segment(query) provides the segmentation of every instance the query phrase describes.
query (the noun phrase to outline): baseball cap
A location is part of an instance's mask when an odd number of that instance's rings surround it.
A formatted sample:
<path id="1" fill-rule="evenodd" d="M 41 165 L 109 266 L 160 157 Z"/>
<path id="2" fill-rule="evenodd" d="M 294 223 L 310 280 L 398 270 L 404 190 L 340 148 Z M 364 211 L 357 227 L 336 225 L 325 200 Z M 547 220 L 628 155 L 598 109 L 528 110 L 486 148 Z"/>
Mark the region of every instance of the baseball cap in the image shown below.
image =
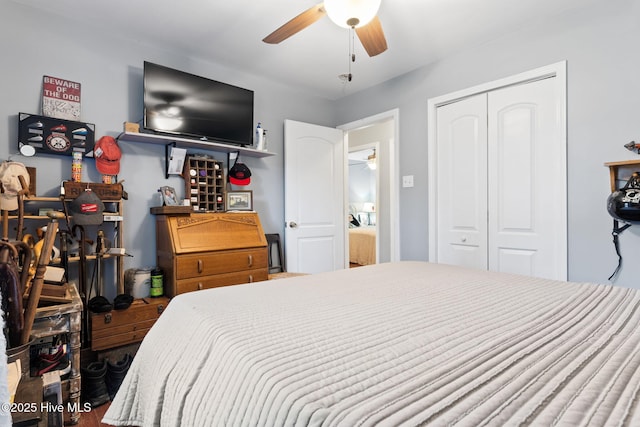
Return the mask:
<path id="1" fill-rule="evenodd" d="M 94 147 L 94 156 L 96 160 L 96 168 L 101 174 L 108 175 L 118 175 L 120 168 L 121 150 L 114 138 L 110 136 L 102 136 L 96 143 Z"/>
<path id="2" fill-rule="evenodd" d="M 24 164 L 12 161 L 5 161 L 0 166 L 0 181 L 3 191 L 0 195 L 0 209 L 10 211 L 18 209 L 18 192 L 23 189 L 18 177 L 21 175 L 23 176 L 26 184 L 28 186 L 30 182 L 29 174 Z"/>
<path id="3" fill-rule="evenodd" d="M 70 203 L 69 207 L 75 224 L 84 225 L 100 225 L 103 221 L 103 217 L 104 205 L 100 198 L 91 190 L 85 190 Z"/>
<path id="4" fill-rule="evenodd" d="M 245 186 L 250 184 L 251 171 L 249 169 L 244 163 L 238 162 L 236 161 L 232 167 L 229 172 L 229 179 L 230 183 L 237 185 Z"/>

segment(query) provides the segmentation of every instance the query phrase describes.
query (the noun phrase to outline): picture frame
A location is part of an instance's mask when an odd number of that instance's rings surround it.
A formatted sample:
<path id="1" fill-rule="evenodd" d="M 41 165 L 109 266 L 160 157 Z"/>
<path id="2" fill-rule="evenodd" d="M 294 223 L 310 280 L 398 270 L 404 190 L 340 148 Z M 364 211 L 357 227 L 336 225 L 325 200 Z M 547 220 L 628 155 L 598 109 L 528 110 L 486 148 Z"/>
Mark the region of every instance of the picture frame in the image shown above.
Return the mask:
<path id="1" fill-rule="evenodd" d="M 165 206 L 175 206 L 179 205 L 179 203 L 174 188 L 169 186 L 161 186 L 159 190 L 161 194 L 164 207 Z"/>
<path id="2" fill-rule="evenodd" d="M 243 190 L 241 191 L 228 191 L 226 194 L 226 207 L 228 211 L 253 211 L 253 195 L 251 190 Z"/>

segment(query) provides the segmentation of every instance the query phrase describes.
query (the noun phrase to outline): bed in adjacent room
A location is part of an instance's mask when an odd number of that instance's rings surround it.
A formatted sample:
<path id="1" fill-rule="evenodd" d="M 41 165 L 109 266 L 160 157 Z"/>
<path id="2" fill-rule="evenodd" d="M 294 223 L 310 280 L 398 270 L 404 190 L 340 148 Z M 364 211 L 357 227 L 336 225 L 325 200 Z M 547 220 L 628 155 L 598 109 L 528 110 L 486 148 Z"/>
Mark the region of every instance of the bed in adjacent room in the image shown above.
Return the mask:
<path id="1" fill-rule="evenodd" d="M 362 265 L 376 264 L 376 227 L 362 226 L 361 227 L 349 228 L 349 259 L 350 263 Z"/>
<path id="2" fill-rule="evenodd" d="M 640 425 L 639 395 L 640 387 L 640 291 L 608 285 L 562 282 L 420 262 L 403 261 L 285 279 L 192 292 L 175 297 L 144 340 L 124 382 L 102 421 L 114 425 L 162 426 L 293 426 L 446 425 L 469 426 L 535 425 L 587 426 Z"/>

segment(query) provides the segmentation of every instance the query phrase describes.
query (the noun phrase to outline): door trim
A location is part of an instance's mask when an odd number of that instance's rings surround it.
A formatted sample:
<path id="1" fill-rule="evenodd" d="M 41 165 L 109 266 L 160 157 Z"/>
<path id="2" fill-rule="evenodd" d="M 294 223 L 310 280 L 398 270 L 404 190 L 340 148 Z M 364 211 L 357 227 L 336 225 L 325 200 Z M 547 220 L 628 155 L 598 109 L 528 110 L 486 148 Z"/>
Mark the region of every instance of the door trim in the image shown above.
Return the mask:
<path id="1" fill-rule="evenodd" d="M 396 108 L 371 116 L 362 119 L 347 123 L 337 127 L 345 132 L 345 141 L 344 145 L 345 155 L 345 159 L 348 159 L 348 142 L 346 139 L 349 131 L 379 123 L 393 118 L 394 123 L 393 138 L 389 143 L 389 186 L 390 190 L 389 199 L 389 207 L 390 217 L 389 219 L 391 236 L 390 247 L 390 262 L 400 261 L 400 230 L 398 218 L 399 218 L 399 179 L 398 175 L 399 171 L 399 109 Z M 345 235 L 348 235 L 347 227 L 348 227 L 345 214 Z M 347 172 L 348 160 L 345 161 L 345 175 Z M 345 197 L 348 198 L 348 188 L 345 188 Z M 348 250 L 345 254 L 347 261 L 346 265 L 348 266 Z M 345 199 L 344 206 L 348 206 L 348 200 Z M 345 181 L 345 187 L 349 183 Z"/>
<path id="2" fill-rule="evenodd" d="M 558 207 L 564 233 L 564 237 L 561 241 L 560 253 L 564 256 L 563 270 L 560 275 L 566 280 L 568 268 L 567 229 L 567 123 L 567 61 L 562 61 L 504 78 L 440 96 L 428 99 L 428 134 L 427 138 L 428 152 L 428 260 L 435 263 L 437 259 L 437 211 L 436 207 L 437 199 L 437 141 L 436 116 L 438 107 L 461 100 L 468 97 L 506 87 L 521 84 L 552 77 L 556 79 L 556 88 L 558 96 L 556 100 L 560 117 L 558 119 L 561 129 L 561 142 L 563 146 L 561 163 L 564 169 L 560 172 L 563 178 L 560 189 L 564 203 Z"/>

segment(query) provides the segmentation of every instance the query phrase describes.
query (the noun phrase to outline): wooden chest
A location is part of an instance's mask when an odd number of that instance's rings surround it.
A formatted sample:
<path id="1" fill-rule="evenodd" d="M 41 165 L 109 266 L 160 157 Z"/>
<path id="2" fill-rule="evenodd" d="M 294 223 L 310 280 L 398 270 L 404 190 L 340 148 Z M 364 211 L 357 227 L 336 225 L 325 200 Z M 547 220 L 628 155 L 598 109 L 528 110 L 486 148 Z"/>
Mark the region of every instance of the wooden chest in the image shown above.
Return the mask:
<path id="1" fill-rule="evenodd" d="M 257 212 L 234 212 L 232 213 L 194 213 L 187 215 L 157 215 L 156 220 L 157 255 L 158 265 L 164 272 L 164 279 L 165 294 L 171 297 L 186 292 L 216 287 L 267 280 L 268 276 L 268 253 L 266 239 Z"/>
<path id="2" fill-rule="evenodd" d="M 170 300 L 165 297 L 159 297 L 157 298 L 147 298 L 134 300 L 129 308 L 122 310 L 115 310 L 105 313 L 91 313 L 91 349 L 97 351 L 134 343 L 141 341 L 160 315 L 166 308 Z"/>

